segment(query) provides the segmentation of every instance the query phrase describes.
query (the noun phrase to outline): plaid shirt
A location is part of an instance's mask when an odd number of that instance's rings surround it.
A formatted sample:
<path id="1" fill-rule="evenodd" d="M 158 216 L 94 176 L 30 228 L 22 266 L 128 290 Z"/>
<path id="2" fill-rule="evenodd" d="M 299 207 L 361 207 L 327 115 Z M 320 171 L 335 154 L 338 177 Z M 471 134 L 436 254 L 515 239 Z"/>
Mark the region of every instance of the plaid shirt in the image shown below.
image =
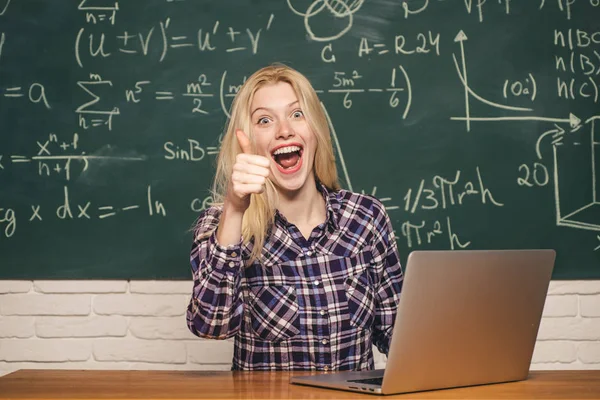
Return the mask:
<path id="1" fill-rule="evenodd" d="M 387 354 L 401 289 L 403 276 L 391 223 L 383 205 L 373 197 L 343 190 L 331 192 L 321 185 L 320 189 L 326 201 L 327 219 L 313 230 L 308 240 L 279 213 L 263 247 L 260 260 L 246 267 L 242 264 L 251 251 L 253 243 L 222 246 L 215 240 L 221 209 L 213 206 L 200 215 L 191 254 L 191 262 L 194 286 L 187 312 L 188 327 L 196 336 L 218 339 L 235 338 L 232 370 L 361 370 L 374 368 L 372 348 L 374 343 L 381 352 Z"/>

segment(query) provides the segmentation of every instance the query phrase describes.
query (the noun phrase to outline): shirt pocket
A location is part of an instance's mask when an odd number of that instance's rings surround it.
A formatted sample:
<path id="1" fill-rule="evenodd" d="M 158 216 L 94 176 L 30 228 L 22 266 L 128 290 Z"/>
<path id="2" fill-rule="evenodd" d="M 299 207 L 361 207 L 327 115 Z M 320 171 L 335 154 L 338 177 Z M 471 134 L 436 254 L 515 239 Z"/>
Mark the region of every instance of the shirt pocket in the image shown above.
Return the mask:
<path id="1" fill-rule="evenodd" d="M 374 291 L 366 265 L 365 268 L 358 268 L 354 274 L 347 277 L 345 281 L 345 290 L 347 299 L 351 325 L 357 328 L 363 329 L 367 329 L 371 327 L 374 321 L 375 311 L 375 296 Z"/>
<path id="2" fill-rule="evenodd" d="M 261 339 L 274 342 L 284 340 L 292 337 L 296 335 L 300 332 L 299 325 L 299 308 L 295 288 L 291 286 L 260 286 L 258 287 L 250 287 L 249 293 L 250 299 L 249 303 L 250 309 L 252 330 Z"/>

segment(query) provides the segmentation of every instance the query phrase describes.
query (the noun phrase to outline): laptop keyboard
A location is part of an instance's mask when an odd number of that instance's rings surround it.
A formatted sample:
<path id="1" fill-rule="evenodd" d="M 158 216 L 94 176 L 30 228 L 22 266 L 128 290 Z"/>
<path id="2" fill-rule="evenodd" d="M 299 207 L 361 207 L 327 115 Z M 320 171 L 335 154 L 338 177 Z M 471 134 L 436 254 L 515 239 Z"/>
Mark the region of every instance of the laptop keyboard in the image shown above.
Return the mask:
<path id="1" fill-rule="evenodd" d="M 377 378 L 358 379 L 356 380 L 349 380 L 346 382 L 360 383 L 376 385 L 382 386 L 383 377 L 379 377 Z"/>

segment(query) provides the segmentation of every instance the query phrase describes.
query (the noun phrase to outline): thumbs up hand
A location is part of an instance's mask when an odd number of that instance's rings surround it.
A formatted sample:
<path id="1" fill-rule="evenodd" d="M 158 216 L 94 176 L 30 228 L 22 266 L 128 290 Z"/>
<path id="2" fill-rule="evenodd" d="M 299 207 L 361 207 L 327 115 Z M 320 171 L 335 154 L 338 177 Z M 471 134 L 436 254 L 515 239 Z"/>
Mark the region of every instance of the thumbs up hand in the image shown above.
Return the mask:
<path id="1" fill-rule="evenodd" d="M 252 154 L 251 145 L 249 138 L 243 131 L 238 129 L 236 135 L 238 142 L 243 152 L 237 155 L 231 178 L 231 183 L 227 195 L 227 200 L 229 204 L 240 212 L 245 212 L 250 203 L 250 195 L 254 193 L 262 193 L 265 189 L 266 180 L 270 173 L 269 166 L 271 161 L 267 158 L 259 155 Z"/>

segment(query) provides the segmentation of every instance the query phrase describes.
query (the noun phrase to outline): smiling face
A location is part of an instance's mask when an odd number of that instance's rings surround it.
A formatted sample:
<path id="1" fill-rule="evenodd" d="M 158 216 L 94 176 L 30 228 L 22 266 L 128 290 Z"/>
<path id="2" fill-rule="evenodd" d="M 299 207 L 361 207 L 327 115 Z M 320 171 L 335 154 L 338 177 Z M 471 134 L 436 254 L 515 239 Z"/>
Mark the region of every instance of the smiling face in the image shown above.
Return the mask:
<path id="1" fill-rule="evenodd" d="M 250 107 L 252 132 L 255 140 L 257 153 L 270 159 L 271 179 L 280 192 L 296 192 L 310 185 L 315 188 L 313 170 L 314 158 L 317 145 L 316 138 L 307 121 L 296 94 L 290 84 L 283 82 L 279 82 L 261 87 L 255 93 Z"/>

